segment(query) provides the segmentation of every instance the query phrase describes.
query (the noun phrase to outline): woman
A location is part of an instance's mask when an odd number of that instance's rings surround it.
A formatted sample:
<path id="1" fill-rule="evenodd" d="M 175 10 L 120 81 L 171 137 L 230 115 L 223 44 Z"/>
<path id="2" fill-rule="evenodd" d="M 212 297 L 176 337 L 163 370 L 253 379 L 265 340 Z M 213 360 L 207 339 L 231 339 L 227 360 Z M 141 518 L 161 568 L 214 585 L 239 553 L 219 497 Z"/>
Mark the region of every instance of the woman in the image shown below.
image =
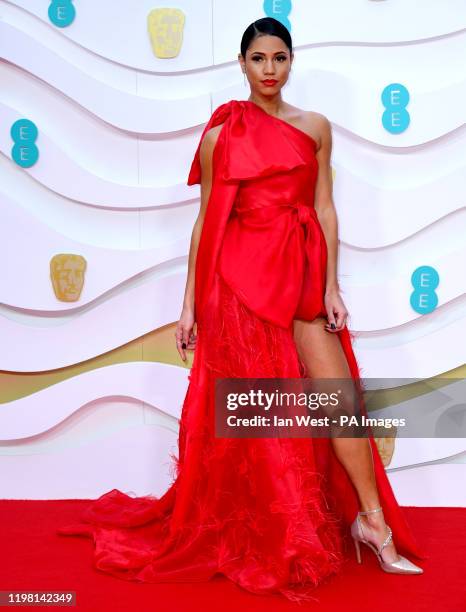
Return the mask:
<path id="1" fill-rule="evenodd" d="M 293 56 L 290 34 L 280 22 L 266 17 L 251 24 L 243 34 L 239 61 L 252 89 L 249 101 L 230 100 L 216 109 L 203 132 L 189 173 L 188 184 L 201 183 L 201 208 L 193 230 L 184 303 L 175 336 L 180 356 L 186 361 L 186 350 L 196 349 L 180 423 L 176 480 L 162 498 L 146 497 L 132 498 L 114 488 L 87 507 L 82 523 L 62 528 L 58 533 L 90 536 L 95 542 L 95 568 L 124 579 L 151 582 L 206 581 L 218 572 L 253 593 L 280 593 L 292 600 L 306 599 L 317 585 L 339 571 L 348 558 L 348 542 L 350 533 L 360 562 L 359 542 L 370 545 L 385 572 L 420 574 L 423 570 L 398 554 L 394 541 L 402 552 L 423 558 L 393 494 L 373 438 L 221 438 L 214 435 L 216 378 L 347 378 L 359 382 L 360 374 L 346 324 L 347 312 L 339 292 L 337 278 L 337 221 L 332 200 L 330 171 L 331 135 L 329 120 L 317 113 L 302 111 L 282 101 L 281 89 L 288 79 Z"/>

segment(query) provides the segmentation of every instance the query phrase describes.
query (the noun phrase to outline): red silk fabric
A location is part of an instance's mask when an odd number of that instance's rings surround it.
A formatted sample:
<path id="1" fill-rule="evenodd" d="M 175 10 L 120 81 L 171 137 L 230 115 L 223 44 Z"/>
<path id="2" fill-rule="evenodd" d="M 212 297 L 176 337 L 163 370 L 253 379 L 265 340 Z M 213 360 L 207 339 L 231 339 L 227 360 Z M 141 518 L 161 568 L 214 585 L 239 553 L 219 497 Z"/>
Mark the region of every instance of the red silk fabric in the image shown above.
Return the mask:
<path id="1" fill-rule="evenodd" d="M 278 593 L 291 600 L 315 599 L 315 587 L 343 569 L 345 563 L 354 553 L 348 529 L 359 507 L 356 491 L 327 438 L 215 438 L 215 379 L 220 377 L 297 378 L 306 375 L 294 343 L 292 323 L 297 313 L 309 321 L 322 312 L 326 250 L 322 232 L 313 208 L 313 193 L 318 167 L 313 139 L 283 121 L 272 117 L 252 102 L 232 100 L 216 109 L 204 130 L 223 122 L 214 153 L 214 176 L 196 261 L 195 295 L 198 338 L 179 425 L 179 456 L 174 458 L 175 480 L 162 497 L 144 496 L 134 498 L 115 488 L 90 503 L 76 524 L 59 527 L 58 534 L 87 536 L 94 541 L 94 568 L 118 578 L 143 582 L 204 582 L 219 573 L 256 595 Z M 391 526 L 398 551 L 412 558 L 428 558 L 419 548 L 392 491 L 374 439 L 370 435 L 376 481 L 386 521 Z M 347 326 L 338 335 L 353 379 L 359 381 L 360 370 L 352 348 L 352 338 Z M 188 184 L 200 182 L 199 145 L 190 170 Z"/>
<path id="2" fill-rule="evenodd" d="M 326 315 L 323 299 L 327 261 L 326 242 L 314 208 L 314 195 L 318 166 L 315 155 L 316 143 L 310 136 L 280 119 L 272 117 L 252 102 L 231 100 L 217 109 L 205 127 L 200 141 L 208 129 L 223 123 L 214 154 L 214 177 L 210 199 L 216 202 L 214 206 L 208 206 L 205 221 L 206 230 L 200 242 L 197 259 L 199 284 L 196 301 L 201 311 L 220 256 L 219 272 L 223 278 L 255 313 L 263 319 L 285 328 L 296 318 L 311 320 L 320 314 Z M 201 172 L 199 154 L 200 142 L 188 177 L 188 185 L 200 182 Z"/>

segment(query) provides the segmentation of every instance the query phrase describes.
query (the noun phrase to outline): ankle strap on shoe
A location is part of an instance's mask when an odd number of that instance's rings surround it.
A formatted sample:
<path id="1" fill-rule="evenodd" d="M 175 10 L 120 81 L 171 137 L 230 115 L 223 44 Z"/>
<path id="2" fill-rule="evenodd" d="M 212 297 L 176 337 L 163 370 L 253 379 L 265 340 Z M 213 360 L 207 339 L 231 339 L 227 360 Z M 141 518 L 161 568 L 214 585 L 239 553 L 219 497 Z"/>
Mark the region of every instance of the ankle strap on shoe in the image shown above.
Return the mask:
<path id="1" fill-rule="evenodd" d="M 382 507 L 379 507 L 372 510 L 365 511 L 361 511 L 360 510 L 359 515 L 366 515 L 374 513 L 381 511 L 382 511 Z"/>

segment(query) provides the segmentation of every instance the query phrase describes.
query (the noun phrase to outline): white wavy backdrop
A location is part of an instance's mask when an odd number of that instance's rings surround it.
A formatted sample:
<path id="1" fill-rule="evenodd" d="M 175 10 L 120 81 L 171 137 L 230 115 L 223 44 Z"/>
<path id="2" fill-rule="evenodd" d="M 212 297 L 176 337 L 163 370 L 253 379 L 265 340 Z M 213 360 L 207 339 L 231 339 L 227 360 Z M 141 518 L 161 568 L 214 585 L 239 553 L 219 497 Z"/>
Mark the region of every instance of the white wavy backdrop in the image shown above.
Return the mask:
<path id="1" fill-rule="evenodd" d="M 47 20 L 48 2 L 0 1 L 0 194 L 2 277 L 0 288 L 0 370 L 25 373 L 48 372 L 93 359 L 177 320 L 184 289 L 190 235 L 199 205 L 199 187 L 186 187 L 187 173 L 205 121 L 220 103 L 248 97 L 236 59 L 245 25 L 264 15 L 261 1 L 210 1 L 180 0 L 173 4 L 187 15 L 179 57 L 164 61 L 152 55 L 145 23 L 154 2 L 125 0 L 76 3 L 77 16 L 70 28 L 58 29 Z M 333 122 L 335 183 L 334 194 L 340 225 L 340 281 L 356 337 L 355 349 L 365 377 L 427 377 L 441 375 L 465 363 L 466 304 L 464 267 L 466 231 L 464 146 L 466 7 L 463 1 L 405 0 L 322 0 L 311 2 L 295 1 L 289 16 L 296 53 L 291 79 L 283 95 L 290 103 L 325 114 Z M 137 494 L 163 494 L 172 479 L 170 453 L 177 453 L 178 420 L 188 380 L 187 368 L 140 361 L 97 368 L 0 406 L 0 496 L 10 498 L 94 497 L 114 487 Z M 459 439 L 398 439 L 388 473 L 400 503 L 410 505 L 466 505 L 465 491 L 456 484 L 465 479 L 465 440 Z M 85 284 L 78 303 L 62 303 L 55 299 L 48 276 L 49 259 L 57 252 L 81 253 L 88 262 Z M 401 82 L 409 88 L 411 125 L 403 134 L 392 136 L 381 125 L 380 91 L 390 82 Z M 440 272 L 439 305 L 430 315 L 419 316 L 409 305 L 411 272 L 420 265 L 431 265 Z M 10 125 L 22 116 L 39 126 L 39 162 L 23 170 L 11 160 Z M 422 401 L 408 406 L 422 417 Z"/>

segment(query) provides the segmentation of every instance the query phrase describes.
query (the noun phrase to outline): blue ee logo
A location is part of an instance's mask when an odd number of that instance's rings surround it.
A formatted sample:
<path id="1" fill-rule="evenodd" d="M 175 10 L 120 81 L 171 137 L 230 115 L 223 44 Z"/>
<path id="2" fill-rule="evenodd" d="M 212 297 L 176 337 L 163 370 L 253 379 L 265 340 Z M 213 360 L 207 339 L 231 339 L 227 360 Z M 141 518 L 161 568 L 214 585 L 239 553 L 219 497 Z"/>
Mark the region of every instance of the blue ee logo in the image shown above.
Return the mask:
<path id="1" fill-rule="evenodd" d="M 406 108 L 409 102 L 409 93 L 405 86 L 398 83 L 392 83 L 384 88 L 381 97 L 382 103 L 385 108 L 382 118 L 382 124 L 387 131 L 393 134 L 397 134 L 406 130 L 410 122 L 410 116 Z"/>
<path id="2" fill-rule="evenodd" d="M 49 5 L 48 14 L 50 22 L 58 27 L 68 27 L 74 20 L 76 13 L 75 7 L 72 3 L 72 0 L 52 0 L 51 4 Z"/>
<path id="3" fill-rule="evenodd" d="M 263 5 L 263 9 L 266 16 L 275 18 L 279 21 L 291 32 L 291 24 L 288 18 L 292 8 L 291 0 L 264 0 Z"/>
<path id="4" fill-rule="evenodd" d="M 420 266 L 412 273 L 411 282 L 414 289 L 410 297 L 410 304 L 415 311 L 421 314 L 427 314 L 433 311 L 436 307 L 438 303 L 438 297 L 435 291 L 439 284 L 439 276 L 436 270 L 430 266 Z"/>
<path id="5" fill-rule="evenodd" d="M 11 152 L 12 158 L 18 165 L 24 168 L 28 168 L 35 164 L 39 156 L 39 150 L 35 144 L 38 134 L 37 126 L 31 121 L 27 119 L 18 119 L 12 126 L 10 132 L 14 145 Z"/>

